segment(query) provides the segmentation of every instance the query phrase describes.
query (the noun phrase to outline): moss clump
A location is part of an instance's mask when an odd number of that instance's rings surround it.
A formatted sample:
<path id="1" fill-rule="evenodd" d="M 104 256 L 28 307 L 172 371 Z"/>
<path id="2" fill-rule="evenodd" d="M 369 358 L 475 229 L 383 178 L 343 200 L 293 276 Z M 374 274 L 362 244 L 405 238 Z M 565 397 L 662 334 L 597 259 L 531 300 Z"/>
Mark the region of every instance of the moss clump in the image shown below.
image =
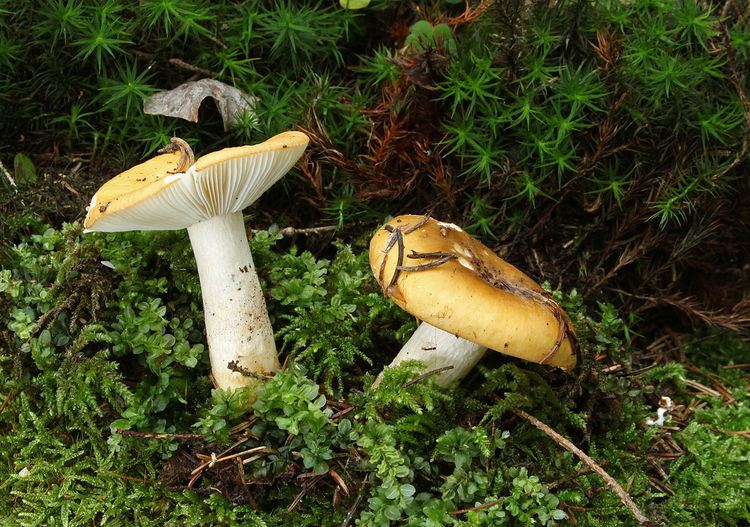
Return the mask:
<path id="1" fill-rule="evenodd" d="M 161 0 L 0 2 L 0 162 L 0 277 L 0 523 L 10 525 L 355 525 L 557 525 L 569 521 L 591 526 L 630 525 L 635 521 L 596 475 L 535 429 L 517 420 L 512 410 L 522 408 L 564 434 L 606 467 L 656 523 L 740 526 L 748 521 L 747 439 L 747 371 L 716 366 L 750 361 L 747 344 L 724 333 L 695 333 L 691 322 L 736 331 L 746 328 L 750 210 L 743 198 L 748 192 L 750 21 L 732 1 L 721 8 L 693 1 L 571 2 L 371 2 L 366 10 L 350 11 L 333 2 Z M 169 232 L 81 236 L 80 217 L 93 187 L 179 135 L 201 151 L 256 141 L 292 127 L 305 129 L 313 140 L 303 163 L 257 208 L 252 245 L 287 368 L 269 383 L 251 418 L 243 396 L 210 390 L 199 289 L 186 234 Z M 429 211 L 470 230 L 539 280 L 557 277 L 550 288 L 571 315 L 586 352 L 576 378 L 490 354 L 462 384 L 445 392 L 419 376 L 419 364 L 390 370 L 376 394 L 367 387 L 415 325 L 378 292 L 365 262 L 362 240 L 389 215 Z M 173 88 L 197 75 L 224 81 L 258 98 L 254 112 L 228 133 L 209 104 L 200 111 L 200 125 L 143 114 L 142 101 L 156 90 Z M 324 235 L 281 239 L 274 225 L 335 226 L 337 243 Z M 665 394 L 675 402 L 667 428 L 646 426 Z"/>
<path id="2" fill-rule="evenodd" d="M 411 326 L 395 307 L 383 302 L 374 314 L 362 307 L 375 303 L 375 286 L 358 279 L 369 272 L 360 251 L 340 245 L 331 261 L 305 252 L 278 250 L 279 236 L 257 231 L 252 242 L 269 291 L 273 318 L 288 322 L 279 331 L 293 360 L 263 388 L 249 420 L 244 394 L 210 390 L 200 328 L 199 292 L 190 272 L 187 241 L 181 232 L 83 236 L 77 224 L 58 231 L 46 229 L 13 248 L 13 266 L 2 270 L 2 303 L 11 316 L 3 334 L 0 434 L 3 497 L 0 509 L 13 526 L 61 520 L 75 526 L 96 522 L 187 525 L 222 524 L 277 525 L 280 516 L 299 525 L 339 525 L 350 510 L 361 526 L 407 522 L 411 525 L 554 525 L 573 515 L 581 525 L 629 524 L 634 521 L 616 498 L 580 462 L 536 430 L 513 419 L 510 410 L 522 407 L 582 445 L 623 484 L 649 515 L 668 523 L 740 524 L 749 513 L 742 497 L 748 485 L 746 438 L 732 432 L 748 429 L 746 375 L 739 369 L 719 369 L 717 380 L 735 395 L 733 407 L 707 396 L 706 406 L 676 420 L 677 432 L 644 426 L 653 411 L 656 394 L 669 394 L 682 405 L 689 401 L 683 367 L 672 363 L 630 378 L 606 373 L 593 363 L 577 382 L 565 381 L 542 368 L 491 355 L 464 383 L 445 392 L 428 378 L 409 384 L 421 372 L 418 364 L 408 363 L 387 372 L 377 392 L 366 388 L 387 358 L 383 346 L 395 350 Z M 575 293 L 557 296 L 570 312 L 587 353 L 626 353 L 624 326 L 607 305 L 592 316 Z M 321 306 L 348 305 L 349 324 L 332 324 L 324 335 L 297 320 L 316 303 Z M 712 361 L 730 346 L 735 359 L 749 353 L 746 344 L 718 335 L 696 340 L 690 352 L 697 362 Z M 106 286 L 95 300 L 81 293 L 69 302 L 81 273 L 98 277 Z M 655 473 L 652 462 L 670 436 L 680 455 Z M 244 465 L 221 459 L 228 445 Z M 327 387 L 312 380 L 336 378 L 340 371 L 341 383 Z M 337 339 L 350 343 L 356 354 L 329 344 Z M 187 442 L 169 433 L 199 432 Z M 138 432 L 167 434 L 158 440 Z M 121 434 L 117 429 L 136 431 L 135 437 Z M 213 452 L 220 461 L 208 467 Z M 100 265 L 105 257 L 115 269 Z M 304 353 L 312 344 L 317 353 Z"/>

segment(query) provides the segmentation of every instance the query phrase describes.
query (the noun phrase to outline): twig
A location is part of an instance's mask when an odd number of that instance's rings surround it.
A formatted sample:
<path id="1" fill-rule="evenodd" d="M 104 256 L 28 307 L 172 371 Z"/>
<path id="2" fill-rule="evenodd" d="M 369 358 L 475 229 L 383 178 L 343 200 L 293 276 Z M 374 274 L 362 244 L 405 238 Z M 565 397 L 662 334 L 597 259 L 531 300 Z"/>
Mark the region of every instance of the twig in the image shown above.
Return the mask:
<path id="1" fill-rule="evenodd" d="M 192 488 L 194 484 L 200 477 L 203 471 L 212 464 L 211 459 L 201 464 L 190 473 L 192 477 L 188 484 L 188 488 Z M 225 455 L 241 444 L 247 441 L 247 437 L 243 437 L 224 450 L 215 457 L 217 458 Z"/>
<path id="2" fill-rule="evenodd" d="M 251 453 L 275 453 L 276 451 L 266 446 L 258 446 L 240 452 L 225 456 L 220 457 L 212 456 L 205 456 L 200 453 L 198 457 L 203 456 L 205 457 L 203 458 L 209 462 L 209 467 L 214 464 L 236 458 Z"/>
<path id="3" fill-rule="evenodd" d="M 186 62 L 181 59 L 177 58 L 171 58 L 167 61 L 172 65 L 181 69 L 195 73 L 199 73 L 210 77 L 214 77 L 214 72 L 191 64 Z"/>
<path id="4" fill-rule="evenodd" d="M 483 15 L 487 9 L 495 3 L 495 0 L 483 0 L 476 6 L 472 8 L 467 0 L 465 11 L 459 16 L 448 18 L 444 22 L 451 27 L 457 27 L 471 22 Z"/>
<path id="5" fill-rule="evenodd" d="M 17 193 L 17 185 L 9 171 L 6 168 L 2 162 L 0 160 L 0 171 L 2 171 L 3 175 L 7 178 L 10 184 L 14 189 Z"/>
<path id="6" fill-rule="evenodd" d="M 737 435 L 750 439 L 750 430 L 744 430 L 740 431 L 732 431 L 726 432 L 728 431 L 722 431 L 725 433 L 729 435 Z"/>
<path id="7" fill-rule="evenodd" d="M 334 421 L 338 419 L 351 412 L 356 407 L 353 406 L 346 408 L 339 411 L 333 414 L 330 418 L 330 419 Z"/>
<path id="8" fill-rule="evenodd" d="M 339 228 L 335 225 L 330 225 L 328 226 L 321 226 L 317 227 L 303 228 L 285 227 L 278 232 L 285 237 L 289 237 L 300 234 L 304 235 L 317 234 L 325 232 L 335 231 Z"/>
<path id="9" fill-rule="evenodd" d="M 405 266 L 403 265 L 397 266 L 397 269 L 401 271 L 419 271 L 434 268 L 444 264 L 449 261 L 456 258 L 456 256 L 448 254 L 432 262 L 424 264 L 413 266 Z"/>
<path id="10" fill-rule="evenodd" d="M 267 380 L 273 377 L 273 374 L 268 374 L 260 372 L 255 372 L 241 366 L 237 360 L 232 360 L 227 364 L 227 368 L 231 371 L 239 373 L 247 377 L 253 378 L 257 380 Z"/>
<path id="11" fill-rule="evenodd" d="M 348 487 L 342 477 L 338 473 L 335 469 L 331 468 L 329 472 L 331 476 L 336 482 L 341 489 L 344 495 L 348 496 L 350 493 Z"/>
<path id="12" fill-rule="evenodd" d="M 663 492 L 671 496 L 675 496 L 675 492 L 665 483 L 661 481 L 657 480 L 653 477 L 649 477 L 648 480 L 650 485 L 659 492 Z"/>
<path id="13" fill-rule="evenodd" d="M 424 225 L 431 219 L 431 213 L 427 212 L 422 219 L 412 226 L 406 228 L 403 233 L 405 235 L 411 234 Z"/>
<path id="14" fill-rule="evenodd" d="M 695 389 L 700 390 L 700 394 L 704 395 L 708 395 L 719 398 L 722 398 L 722 394 L 720 392 L 709 387 L 692 379 L 685 379 L 684 383 L 688 386 Z"/>
<path id="15" fill-rule="evenodd" d="M 623 372 L 619 372 L 615 373 L 616 376 L 625 377 L 638 375 L 645 372 L 650 370 L 658 366 L 657 362 L 652 364 L 635 370 Z"/>
<path id="16" fill-rule="evenodd" d="M 454 257 L 456 256 L 450 253 L 440 252 L 424 253 L 420 253 L 412 249 L 412 252 L 405 257 L 414 259 L 435 258 L 439 258 Z"/>
<path id="17" fill-rule="evenodd" d="M 618 482 L 590 457 L 571 442 L 550 427 L 524 411 L 516 408 L 513 412 L 543 432 L 564 448 L 577 456 L 604 480 L 607 484 L 618 496 L 622 502 L 630 511 L 636 519 L 642 525 L 651 525 L 650 520 L 643 514 L 635 503 Z"/>
<path id="18" fill-rule="evenodd" d="M 452 511 L 447 514 L 454 516 L 460 515 L 470 511 L 474 511 L 486 509 L 496 505 L 500 503 L 507 498 L 499 498 L 474 507 L 468 508 Z"/>
<path id="19" fill-rule="evenodd" d="M 123 436 L 144 438 L 149 439 L 182 439 L 186 440 L 193 439 L 202 439 L 206 437 L 205 434 L 193 434 L 187 433 L 183 434 L 165 433 L 151 433 L 127 430 L 117 428 L 115 432 Z"/>
<path id="20" fill-rule="evenodd" d="M 324 476 L 312 474 L 308 481 L 303 484 L 301 490 L 290 505 L 288 506 L 287 511 L 291 513 L 299 504 L 310 489 L 314 487 L 317 483 Z"/>
<path id="21" fill-rule="evenodd" d="M 388 286 L 387 290 L 389 290 L 396 285 L 400 272 L 400 268 L 403 264 L 404 252 L 405 249 L 403 235 L 401 230 L 397 228 L 394 233 L 396 238 L 397 246 L 397 265 L 391 280 Z"/>
<path id="22" fill-rule="evenodd" d="M 452 364 L 447 366 L 441 367 L 424 373 L 418 376 L 413 379 L 402 384 L 400 388 L 406 388 L 415 384 L 421 381 L 430 376 L 444 372 L 453 369 L 454 367 Z"/>
<path id="23" fill-rule="evenodd" d="M 228 46 L 219 38 L 210 33 L 206 33 L 208 34 L 205 34 L 205 38 L 207 38 L 212 41 L 218 45 L 223 49 L 228 49 Z"/>
<path id="24" fill-rule="evenodd" d="M 739 364 L 725 365 L 721 366 L 722 369 L 750 369 L 750 363 L 741 363 L 743 364 Z"/>
<path id="25" fill-rule="evenodd" d="M 389 284 L 384 290 L 386 293 L 395 286 L 402 270 L 420 270 L 424 268 L 434 267 L 436 265 L 421 266 L 417 266 L 413 268 L 406 268 L 403 264 L 405 247 L 404 244 L 404 236 L 412 233 L 427 223 L 430 219 L 430 215 L 428 212 L 422 219 L 412 226 L 405 225 L 396 227 L 386 224 L 383 228 L 391 234 L 391 235 L 383 252 L 384 256 L 379 271 L 379 282 L 382 288 L 384 270 L 388 254 L 396 243 L 398 250 L 396 268 Z M 412 250 L 413 258 L 421 258 L 419 254 Z M 448 260 L 440 261 L 438 266 Z"/>
<path id="26" fill-rule="evenodd" d="M 384 285 L 384 273 L 388 255 L 390 251 L 396 242 L 395 230 L 389 225 L 385 225 L 384 229 L 391 233 L 385 248 L 383 251 L 383 258 L 380 267 L 378 277 L 378 282 L 381 287 L 385 289 Z"/>
<path id="27" fill-rule="evenodd" d="M 369 473 L 362 482 L 358 495 L 354 503 L 348 512 L 342 523 L 340 527 L 348 527 L 354 518 L 359 507 L 362 501 L 364 496 L 364 492 L 369 483 Z"/>
<path id="28" fill-rule="evenodd" d="M 80 198 L 81 197 L 81 193 L 77 190 L 74 187 L 64 180 L 60 180 L 60 184 L 70 192 L 74 194 L 76 196 Z"/>
<path id="29" fill-rule="evenodd" d="M 715 390 L 730 404 L 736 404 L 737 402 L 730 391 L 722 385 L 721 380 L 717 375 L 710 373 L 690 364 L 686 364 L 686 369 L 691 372 L 695 373 L 709 379 Z"/>
<path id="30" fill-rule="evenodd" d="M 85 160 L 81 158 L 76 157 L 71 159 L 70 162 L 74 162 L 76 163 L 71 169 L 66 169 L 66 173 L 61 175 L 63 177 L 69 177 L 73 176 L 78 173 L 83 164 Z"/>
<path id="31" fill-rule="evenodd" d="M 10 402 L 13 396 L 14 396 L 14 392 L 10 391 L 4 400 L 2 404 L 0 404 L 0 413 L 1 415 Z"/>
<path id="32" fill-rule="evenodd" d="M 262 458 L 268 453 L 271 453 L 269 452 L 262 452 L 262 453 L 255 455 L 245 459 L 241 460 L 241 465 L 246 465 L 254 462 Z"/>

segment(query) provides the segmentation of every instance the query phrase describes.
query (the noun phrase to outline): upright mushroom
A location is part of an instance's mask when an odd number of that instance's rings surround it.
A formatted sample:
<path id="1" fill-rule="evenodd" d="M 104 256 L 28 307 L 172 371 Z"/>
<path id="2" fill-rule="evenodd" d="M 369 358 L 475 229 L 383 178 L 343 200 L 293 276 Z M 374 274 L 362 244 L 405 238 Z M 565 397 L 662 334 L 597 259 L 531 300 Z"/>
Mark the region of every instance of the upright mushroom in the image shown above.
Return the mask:
<path id="1" fill-rule="evenodd" d="M 184 141 L 177 139 L 162 154 L 128 170 L 105 183 L 92 198 L 84 224 L 88 231 L 170 230 L 187 228 L 198 269 L 203 297 L 205 322 L 213 380 L 217 387 L 230 390 L 253 385 L 258 377 L 279 368 L 273 333 L 247 239 L 242 210 L 253 203 L 294 165 L 308 145 L 308 136 L 299 132 L 284 132 L 260 144 L 228 148 L 207 154 L 194 163 L 192 151 Z"/>
<path id="2" fill-rule="evenodd" d="M 371 241 L 369 254 L 372 271 L 384 292 L 402 308 L 423 321 L 392 362 L 392 367 L 406 360 L 420 360 L 431 370 L 449 366 L 454 368 L 439 374 L 437 383 L 446 386 L 463 377 L 481 359 L 487 348 L 538 363 L 569 369 L 575 367 L 577 341 L 569 318 L 559 305 L 534 281 L 455 225 L 439 222 L 426 216 L 404 215 L 395 218 L 376 232 Z"/>

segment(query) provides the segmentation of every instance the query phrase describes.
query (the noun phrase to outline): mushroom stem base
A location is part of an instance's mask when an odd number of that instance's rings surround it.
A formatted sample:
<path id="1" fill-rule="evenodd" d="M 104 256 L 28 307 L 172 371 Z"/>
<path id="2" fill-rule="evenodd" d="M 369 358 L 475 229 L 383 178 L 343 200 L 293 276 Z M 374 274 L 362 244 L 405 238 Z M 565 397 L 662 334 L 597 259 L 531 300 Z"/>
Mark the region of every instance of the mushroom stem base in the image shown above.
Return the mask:
<path id="1" fill-rule="evenodd" d="M 199 273 L 203 300 L 205 324 L 214 384 L 219 388 L 229 390 L 255 385 L 261 377 L 278 369 L 279 365 L 273 334 L 264 299 L 249 247 L 242 215 L 240 212 L 215 217 L 190 226 L 188 230 Z"/>
<path id="2" fill-rule="evenodd" d="M 448 366 L 454 367 L 435 376 L 435 383 L 445 387 L 462 378 L 476 365 L 486 352 L 487 348 L 442 330 L 426 322 L 422 322 L 388 367 L 394 367 L 407 360 L 416 360 L 425 364 L 425 372 Z M 375 381 L 374 386 L 378 385 L 382 377 L 382 372 Z"/>

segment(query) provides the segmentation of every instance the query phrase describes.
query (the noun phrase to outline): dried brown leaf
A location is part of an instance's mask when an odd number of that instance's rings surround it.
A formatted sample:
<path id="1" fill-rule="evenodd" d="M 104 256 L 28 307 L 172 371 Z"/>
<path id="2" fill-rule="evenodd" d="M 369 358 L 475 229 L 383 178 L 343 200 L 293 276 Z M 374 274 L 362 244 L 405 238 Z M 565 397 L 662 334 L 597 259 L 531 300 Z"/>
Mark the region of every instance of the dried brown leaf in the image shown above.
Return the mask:
<path id="1" fill-rule="evenodd" d="M 203 100 L 208 97 L 213 98 L 222 116 L 225 131 L 227 131 L 238 123 L 238 118 L 244 113 L 248 113 L 254 117 L 254 109 L 258 99 L 238 89 L 213 79 L 203 79 L 187 82 L 171 90 L 158 92 L 145 99 L 143 109 L 146 114 L 176 117 L 198 123 L 198 113 Z"/>

